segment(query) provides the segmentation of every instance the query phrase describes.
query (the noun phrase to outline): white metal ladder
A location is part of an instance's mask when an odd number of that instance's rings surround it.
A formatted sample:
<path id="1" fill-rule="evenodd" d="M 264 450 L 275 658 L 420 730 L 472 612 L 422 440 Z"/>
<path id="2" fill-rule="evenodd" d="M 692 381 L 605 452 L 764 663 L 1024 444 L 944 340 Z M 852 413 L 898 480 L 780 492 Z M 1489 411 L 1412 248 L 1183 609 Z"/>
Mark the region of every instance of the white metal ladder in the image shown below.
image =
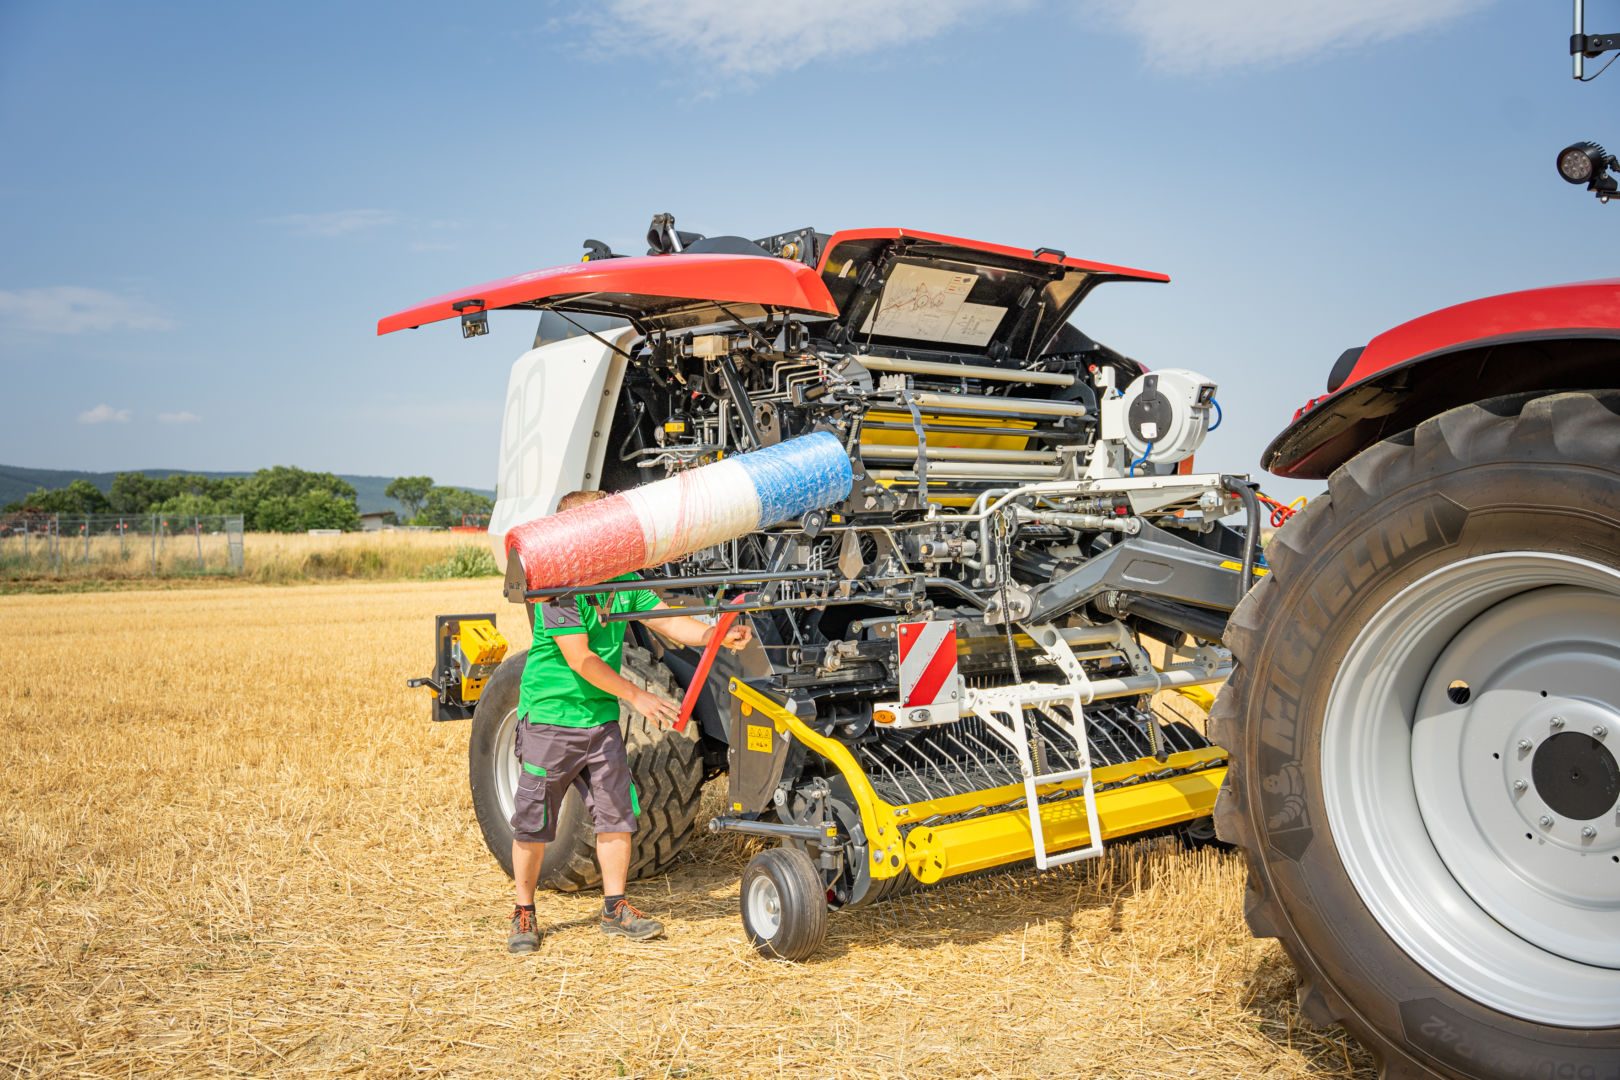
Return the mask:
<path id="1" fill-rule="evenodd" d="M 1023 782 L 1036 866 L 1042 870 L 1101 855 L 1103 843 L 1096 807 L 1091 764 L 1083 714 L 1083 693 L 1078 687 L 1041 683 L 1024 683 L 1019 685 L 970 692 L 969 706 L 994 734 L 1012 747 L 1016 753 Z M 1064 853 L 1052 854 L 1047 848 L 1038 795 L 1040 786 L 1070 782 L 1081 779 L 1086 816 L 1087 844 Z M 1026 709 L 1033 709 L 1044 715 L 1070 739 L 1076 751 L 1076 768 L 1041 773 L 1031 747 Z M 1069 708 L 1068 720 L 1052 706 L 1061 704 Z"/>

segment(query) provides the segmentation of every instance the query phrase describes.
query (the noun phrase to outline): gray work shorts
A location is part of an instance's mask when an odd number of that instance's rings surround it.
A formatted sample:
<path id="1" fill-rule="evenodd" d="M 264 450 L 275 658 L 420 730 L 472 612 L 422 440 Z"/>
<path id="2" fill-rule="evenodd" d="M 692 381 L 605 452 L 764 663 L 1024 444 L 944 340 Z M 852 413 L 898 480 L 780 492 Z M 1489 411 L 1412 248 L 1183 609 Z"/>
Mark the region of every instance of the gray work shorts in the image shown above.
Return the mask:
<path id="1" fill-rule="evenodd" d="M 570 786 L 578 789 L 593 819 L 596 833 L 633 832 L 641 809 L 630 773 L 623 736 L 617 722 L 586 728 L 528 723 L 526 717 L 519 720 L 515 750 L 520 764 L 511 823 L 516 841 L 542 843 L 555 839 L 558 810 Z"/>

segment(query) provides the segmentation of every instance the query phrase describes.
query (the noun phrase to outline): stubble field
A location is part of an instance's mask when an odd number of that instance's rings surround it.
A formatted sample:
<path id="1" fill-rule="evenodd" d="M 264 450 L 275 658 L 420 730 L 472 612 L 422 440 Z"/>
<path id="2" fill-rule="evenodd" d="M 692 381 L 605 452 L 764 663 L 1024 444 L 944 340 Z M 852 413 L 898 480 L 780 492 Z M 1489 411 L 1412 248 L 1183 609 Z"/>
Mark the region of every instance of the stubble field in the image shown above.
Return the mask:
<path id="1" fill-rule="evenodd" d="M 1338 1030 L 1311 1030 L 1294 1010 L 1292 972 L 1275 943 L 1251 941 L 1241 921 L 1243 870 L 1236 856 L 1160 844 L 1115 846 L 1103 859 L 1041 875 L 1026 870 L 975 879 L 834 918 L 823 955 L 799 967 L 760 959 L 744 944 L 736 914 L 736 885 L 748 848 L 700 832 L 671 874 L 631 886 L 634 899 L 670 925 L 666 940 L 637 946 L 598 934 L 595 897 L 542 895 L 539 921 L 550 930 L 537 957 L 504 954 L 509 885 L 481 844 L 465 786 L 465 724 L 430 725 L 424 692 L 404 689 L 405 678 L 427 672 L 433 613 L 496 610 L 517 648 L 527 644 L 524 622 L 487 580 L 0 597 L 0 1067 L 15 1075 L 282 1074 L 649 1076 L 802 1076 L 1371 1077 L 1370 1061 Z"/>

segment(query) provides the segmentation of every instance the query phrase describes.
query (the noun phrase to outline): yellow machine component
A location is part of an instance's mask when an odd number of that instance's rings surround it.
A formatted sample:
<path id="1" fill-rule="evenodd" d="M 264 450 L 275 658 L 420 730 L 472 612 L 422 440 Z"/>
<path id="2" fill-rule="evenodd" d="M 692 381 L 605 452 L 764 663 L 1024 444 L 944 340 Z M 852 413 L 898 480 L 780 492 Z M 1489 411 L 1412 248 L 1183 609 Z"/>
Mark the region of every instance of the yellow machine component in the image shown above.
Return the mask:
<path id="1" fill-rule="evenodd" d="M 747 715 L 756 711 L 771 720 L 777 733 L 787 734 L 833 763 L 850 787 L 868 842 L 869 873 L 876 881 L 894 877 L 907 867 L 924 883 L 1034 857 L 1033 841 L 1026 807 L 942 825 L 918 828 L 903 838 L 900 828 L 930 819 L 1023 800 L 1024 788 L 1018 784 L 904 805 L 894 805 L 880 798 L 847 746 L 818 732 L 773 698 L 735 679 L 728 687 Z M 1109 840 L 1209 816 L 1225 774 L 1226 750 L 1213 746 L 1171 754 L 1163 762 L 1150 757 L 1095 769 L 1092 776 L 1102 837 Z M 1040 805 L 1047 850 L 1053 854 L 1088 842 L 1083 800 L 1074 797 Z M 1084 781 L 1077 780 L 1040 787 L 1042 797 L 1081 789 Z M 1137 779 L 1163 772 L 1181 774 L 1160 779 Z"/>
<path id="2" fill-rule="evenodd" d="M 906 837 L 906 862 L 913 875 L 924 884 L 1033 857 L 1033 840 L 1027 808 L 945 824 L 915 828 Z M 1223 766 L 1097 792 L 1095 798 L 1102 840 L 1128 836 L 1210 815 L 1227 770 Z M 1041 822 L 1046 844 L 1053 853 L 1085 845 L 1091 838 L 1083 799 L 1072 798 L 1041 804 Z M 1096 773 L 1099 782 L 1109 769 Z"/>
<path id="3" fill-rule="evenodd" d="M 452 638 L 454 653 L 460 675 L 460 700 L 467 703 L 475 702 L 481 695 L 484 685 L 505 656 L 508 648 L 508 642 L 491 621 L 482 619 L 461 621 L 457 635 Z"/>
<path id="4" fill-rule="evenodd" d="M 1213 708 L 1216 696 L 1216 691 L 1206 686 L 1179 687 L 1175 691 L 1196 705 L 1207 713 Z"/>
<path id="5" fill-rule="evenodd" d="M 1028 449 L 1030 439 L 1017 433 L 1035 427 L 1032 421 L 988 418 L 967 419 L 932 415 L 924 411 L 919 415 L 930 430 L 929 447 L 972 449 L 1021 450 Z M 867 414 L 867 420 L 906 425 L 906 430 L 880 429 L 864 426 L 861 431 L 861 446 L 917 446 L 916 434 L 910 429 L 912 419 L 909 413 L 874 410 Z M 993 427 L 1006 429 L 1007 435 L 986 435 L 974 433 L 945 433 L 952 427 L 977 428 Z M 971 505 L 972 499 L 937 496 L 929 500 L 937 505 Z M 892 486 L 893 480 L 878 481 L 885 486 Z"/>

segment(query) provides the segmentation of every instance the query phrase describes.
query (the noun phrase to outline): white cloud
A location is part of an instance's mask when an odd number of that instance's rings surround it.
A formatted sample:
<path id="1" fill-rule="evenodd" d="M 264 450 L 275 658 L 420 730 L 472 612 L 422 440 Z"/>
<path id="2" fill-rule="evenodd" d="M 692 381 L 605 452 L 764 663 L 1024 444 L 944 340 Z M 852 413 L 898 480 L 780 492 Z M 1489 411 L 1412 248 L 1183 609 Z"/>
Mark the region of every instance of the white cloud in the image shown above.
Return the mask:
<path id="1" fill-rule="evenodd" d="M 132 412 L 127 409 L 115 409 L 111 406 L 104 403 L 78 414 L 78 422 L 82 424 L 99 424 L 111 422 L 122 423 L 128 423 L 132 418 Z"/>
<path id="2" fill-rule="evenodd" d="M 1203 71 L 1244 66 L 1271 66 L 1299 60 L 1333 50 L 1389 40 L 1429 29 L 1487 5 L 1493 0 L 1198 0 L 1083 0 L 1084 8 L 1138 39 L 1150 65 L 1158 68 Z"/>
<path id="3" fill-rule="evenodd" d="M 312 213 L 293 213 L 265 219 L 267 224 L 282 226 L 304 235 L 329 237 L 344 235 L 371 228 L 394 224 L 397 216 L 391 211 L 379 209 L 350 209 L 346 210 Z"/>
<path id="4" fill-rule="evenodd" d="M 182 411 L 173 412 L 163 412 L 158 414 L 158 422 L 165 424 L 187 424 L 200 422 L 201 417 L 189 411 Z"/>
<path id="5" fill-rule="evenodd" d="M 1014 0 L 993 4 L 985 0 L 777 0 L 771 3 L 738 3 L 733 0 L 609 0 L 590 21 L 597 44 L 611 51 L 666 58 L 685 56 L 690 71 L 710 70 L 733 76 L 756 76 L 792 70 L 822 58 L 858 54 L 932 37 L 955 25 L 975 11 L 1005 10 Z"/>
<path id="6" fill-rule="evenodd" d="M 0 323 L 28 332 L 52 334 L 77 334 L 131 330 L 158 331 L 171 329 L 177 324 L 147 303 L 104 290 L 80 286 L 53 286 L 15 290 L 0 290 Z"/>

